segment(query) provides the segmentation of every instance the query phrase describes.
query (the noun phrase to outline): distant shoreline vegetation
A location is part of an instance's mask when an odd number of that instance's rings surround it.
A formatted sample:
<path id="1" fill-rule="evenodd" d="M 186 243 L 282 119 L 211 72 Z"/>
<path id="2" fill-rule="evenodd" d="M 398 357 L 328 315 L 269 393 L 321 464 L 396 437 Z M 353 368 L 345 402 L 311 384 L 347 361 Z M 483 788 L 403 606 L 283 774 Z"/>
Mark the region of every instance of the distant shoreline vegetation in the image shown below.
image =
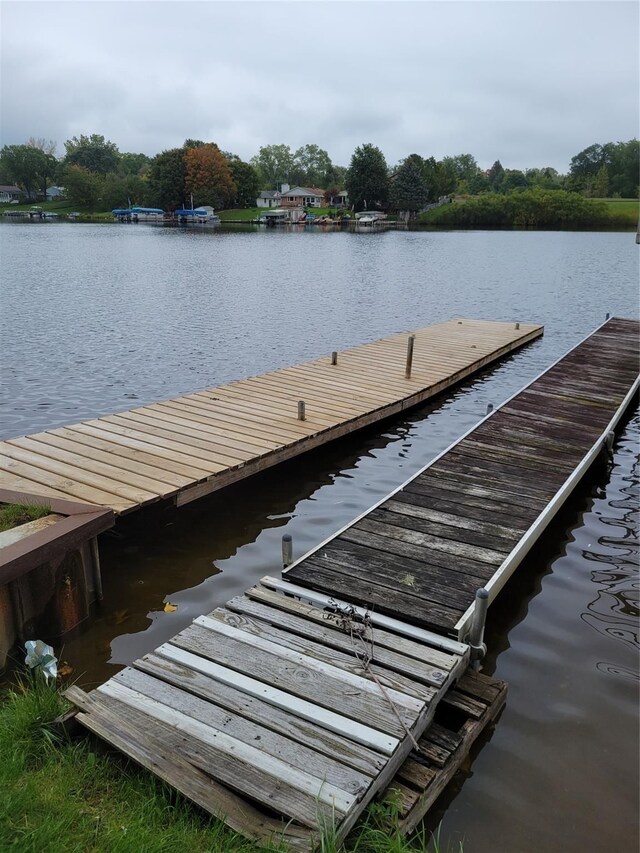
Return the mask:
<path id="1" fill-rule="evenodd" d="M 499 193 L 486 193 L 476 196 L 458 196 L 448 203 L 419 214 L 410 223 L 411 229 L 424 230 L 474 229 L 589 230 L 595 229 L 633 231 L 637 229 L 640 212 L 640 202 L 633 199 L 591 199 L 574 192 L 534 189 Z M 263 210 L 258 208 L 231 209 L 218 211 L 223 224 L 231 222 L 242 222 L 250 225 Z M 83 209 L 78 218 L 79 222 L 113 223 L 114 218 L 110 211 Z M 75 208 L 66 201 L 41 202 L 42 210 L 58 213 L 62 219 Z M 4 210 L 18 211 L 28 209 L 29 204 L 17 205 L 0 204 L 0 220 Z M 329 214 L 330 208 L 310 209 L 311 212 Z"/>
<path id="2" fill-rule="evenodd" d="M 530 228 L 559 230 L 603 228 L 621 230 L 634 230 L 638 224 L 639 203 L 633 200 L 609 199 L 591 199 L 574 192 L 532 189 L 505 193 L 486 193 L 476 196 L 463 197 L 419 215 L 417 221 L 421 225 L 440 230 L 444 228 L 480 229 L 489 228 Z"/>

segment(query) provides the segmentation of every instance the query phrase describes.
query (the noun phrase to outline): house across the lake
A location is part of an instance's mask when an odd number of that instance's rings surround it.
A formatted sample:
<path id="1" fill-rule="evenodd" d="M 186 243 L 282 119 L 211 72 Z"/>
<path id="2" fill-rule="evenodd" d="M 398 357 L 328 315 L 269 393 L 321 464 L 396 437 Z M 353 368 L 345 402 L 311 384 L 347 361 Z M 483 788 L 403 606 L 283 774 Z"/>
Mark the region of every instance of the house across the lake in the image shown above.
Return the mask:
<path id="1" fill-rule="evenodd" d="M 344 208 L 348 206 L 348 196 L 345 189 L 327 199 L 325 190 L 321 188 L 296 186 L 291 189 L 288 184 L 282 184 L 279 190 L 264 190 L 256 200 L 256 206 L 260 208 L 318 208 L 324 207 L 328 203 L 330 207 Z"/>
<path id="2" fill-rule="evenodd" d="M 281 205 L 284 207 L 322 207 L 324 200 L 324 190 L 316 188 L 297 187 L 281 192 Z"/>
<path id="3" fill-rule="evenodd" d="M 19 201 L 21 196 L 23 195 L 23 191 L 18 187 L 14 185 L 0 185 L 0 203 L 10 203 L 13 201 Z"/>
<path id="4" fill-rule="evenodd" d="M 263 208 L 275 208 L 279 207 L 281 194 L 276 190 L 267 190 L 262 192 L 261 192 L 256 201 L 256 206 Z"/>
<path id="5" fill-rule="evenodd" d="M 46 200 L 54 200 L 59 199 L 64 197 L 64 188 L 57 186 L 51 186 L 46 189 Z"/>

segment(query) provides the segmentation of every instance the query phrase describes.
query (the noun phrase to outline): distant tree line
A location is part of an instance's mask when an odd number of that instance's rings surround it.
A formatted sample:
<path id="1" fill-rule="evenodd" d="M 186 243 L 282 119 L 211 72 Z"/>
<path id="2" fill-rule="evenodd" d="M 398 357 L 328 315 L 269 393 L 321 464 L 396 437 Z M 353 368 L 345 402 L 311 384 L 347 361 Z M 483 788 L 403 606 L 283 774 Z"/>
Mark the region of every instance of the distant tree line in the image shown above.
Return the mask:
<path id="1" fill-rule="evenodd" d="M 640 164 L 639 140 L 591 145 L 573 157 L 566 176 L 549 167 L 520 170 L 505 168 L 497 159 L 489 170 L 482 170 L 471 153 L 444 157 L 439 160 L 413 153 L 391 168 L 380 149 L 369 142 L 355 149 L 348 168 L 333 164 L 327 152 L 313 143 L 293 151 L 285 144 L 266 145 L 248 162 L 212 143 L 188 138 L 182 147 L 165 150 L 153 157 L 140 153 L 120 152 L 116 144 L 97 134 L 75 136 L 64 143 L 65 153 L 58 159 L 54 142 L 31 137 L 24 145 L 5 146 L 0 152 L 0 183 L 16 183 L 31 198 L 43 195 L 51 184 L 63 186 L 70 203 L 89 210 L 105 210 L 137 204 L 172 210 L 182 206 L 210 204 L 215 208 L 254 207 L 260 190 L 277 189 L 284 184 L 323 189 L 328 200 L 344 188 L 355 211 L 367 208 L 404 211 L 411 217 L 440 199 L 455 195 L 484 198 L 483 209 L 498 203 L 500 197 L 534 191 L 550 201 L 549 192 L 570 191 L 586 198 L 620 197 L 637 199 Z"/>

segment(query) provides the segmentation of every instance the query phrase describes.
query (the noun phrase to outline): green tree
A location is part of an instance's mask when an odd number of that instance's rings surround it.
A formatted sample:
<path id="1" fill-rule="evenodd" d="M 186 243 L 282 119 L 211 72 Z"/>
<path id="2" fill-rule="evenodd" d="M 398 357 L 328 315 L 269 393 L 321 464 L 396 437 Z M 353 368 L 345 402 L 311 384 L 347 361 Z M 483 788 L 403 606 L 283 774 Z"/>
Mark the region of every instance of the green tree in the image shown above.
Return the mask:
<path id="1" fill-rule="evenodd" d="M 529 183 L 532 188 L 548 189 L 561 188 L 562 176 L 552 167 L 547 166 L 540 168 L 530 168 L 525 171 L 525 175 Z"/>
<path id="2" fill-rule="evenodd" d="M 443 170 L 451 174 L 455 175 L 455 187 L 452 191 L 465 192 L 469 191 L 469 184 L 480 170 L 475 158 L 470 154 L 460 154 L 455 156 L 445 157 L 441 161 Z"/>
<path id="3" fill-rule="evenodd" d="M 43 138 L 30 137 L 27 144 L 41 153 L 37 179 L 40 191 L 45 200 L 47 189 L 56 178 L 59 172 L 60 165 L 55 155 L 57 142 Z"/>
<path id="4" fill-rule="evenodd" d="M 487 176 L 490 187 L 493 191 L 499 191 L 501 187 L 502 181 L 504 178 L 505 171 L 500 161 L 496 160 L 488 172 Z"/>
<path id="5" fill-rule="evenodd" d="M 99 208 L 105 179 L 82 166 L 76 165 L 68 165 L 65 170 L 63 176 L 66 197 L 76 206 L 93 211 Z"/>
<path id="6" fill-rule="evenodd" d="M 640 143 L 636 138 L 625 142 L 611 144 L 608 152 L 609 156 L 608 172 L 609 180 L 609 195 L 627 198 L 639 198 L 640 157 Z"/>
<path id="7" fill-rule="evenodd" d="M 515 189 L 525 189 L 528 185 L 528 181 L 524 173 L 520 170 L 516 170 L 506 169 L 500 187 L 500 191 L 505 193 L 513 191 Z"/>
<path id="8" fill-rule="evenodd" d="M 259 177 L 254 167 L 237 157 L 232 155 L 231 157 L 227 157 L 236 189 L 236 196 L 234 202 L 234 206 L 242 208 L 251 207 L 255 207 L 257 198 L 260 191 L 260 182 Z"/>
<path id="9" fill-rule="evenodd" d="M 426 184 L 429 190 L 429 201 L 436 201 L 441 197 L 449 195 L 455 191 L 457 180 L 455 170 L 450 158 L 438 161 L 432 156 L 423 160 L 423 173 Z"/>
<path id="10" fill-rule="evenodd" d="M 64 143 L 66 151 L 64 161 L 65 165 L 79 165 L 99 175 L 105 175 L 110 172 L 116 172 L 119 164 L 120 156 L 117 146 L 97 133 L 89 136 L 81 135 L 79 139 L 75 136 Z"/>
<path id="11" fill-rule="evenodd" d="M 122 175 L 143 175 L 147 173 L 152 159 L 143 153 L 137 153 L 125 152 L 120 155 L 118 173 Z"/>
<path id="12" fill-rule="evenodd" d="M 101 192 L 102 208 L 108 210 L 127 207 L 131 205 L 141 205 L 145 200 L 147 185 L 143 177 L 136 175 L 126 175 L 110 173 L 103 178 Z"/>
<path id="13" fill-rule="evenodd" d="M 0 152 L 0 170 L 7 179 L 16 183 L 30 198 L 38 189 L 46 193 L 47 183 L 56 173 L 58 164 L 54 156 L 30 145 L 16 145 L 4 146 Z"/>
<path id="14" fill-rule="evenodd" d="M 357 212 L 367 208 L 385 207 L 389 197 L 390 181 L 386 161 L 381 150 L 372 144 L 366 144 L 356 148 L 353 155 L 346 175 L 345 184 L 349 199 Z"/>
<path id="15" fill-rule="evenodd" d="M 598 171 L 595 176 L 593 184 L 593 196 L 597 198 L 604 198 L 608 197 L 609 191 L 609 175 L 607 166 L 603 164 Z"/>
<path id="16" fill-rule="evenodd" d="M 162 151 L 151 160 L 148 176 L 149 200 L 151 204 L 170 211 L 182 206 L 185 198 L 185 151 L 182 147 Z"/>
<path id="17" fill-rule="evenodd" d="M 429 191 L 424 178 L 424 161 L 418 154 L 412 154 L 407 157 L 396 170 L 391 180 L 390 197 L 391 206 L 398 211 L 407 211 L 412 217 L 426 205 L 429 195 Z"/>
<path id="18" fill-rule="evenodd" d="M 184 156 L 185 170 L 185 192 L 193 196 L 194 205 L 210 205 L 220 209 L 226 207 L 235 200 L 236 189 L 229 163 L 216 144 L 210 143 L 199 147 L 186 149 Z"/>
<path id="19" fill-rule="evenodd" d="M 308 144 L 296 150 L 293 156 L 293 164 L 290 177 L 292 183 L 304 186 L 317 187 L 326 187 L 334 178 L 334 168 L 328 153 L 314 144 Z"/>
<path id="20" fill-rule="evenodd" d="M 293 156 L 288 145 L 279 144 L 260 147 L 258 155 L 254 156 L 250 162 L 257 172 L 263 189 L 272 189 L 283 183 L 290 183 L 293 169 Z"/>

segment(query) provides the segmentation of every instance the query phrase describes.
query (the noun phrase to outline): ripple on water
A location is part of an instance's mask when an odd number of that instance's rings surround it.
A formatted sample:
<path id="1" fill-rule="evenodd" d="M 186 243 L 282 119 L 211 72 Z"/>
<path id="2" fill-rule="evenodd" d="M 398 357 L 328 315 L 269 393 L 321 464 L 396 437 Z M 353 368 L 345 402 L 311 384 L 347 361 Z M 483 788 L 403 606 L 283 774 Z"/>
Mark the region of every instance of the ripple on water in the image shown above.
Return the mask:
<path id="1" fill-rule="evenodd" d="M 474 853 L 558 851 L 564 853 L 634 853 L 638 848 L 637 802 L 638 798 L 638 551 L 637 547 L 640 416 L 633 416 L 616 447 L 612 471 L 597 484 L 576 523 L 547 564 L 537 566 L 535 555 L 530 558 L 527 571 L 541 573 L 541 586 L 528 601 L 526 618 L 509 629 L 507 649 L 497 657 L 496 674 L 509 682 L 508 704 L 491 741 L 474 763 L 474 772 L 443 819 L 443 837 L 467 837 Z"/>

